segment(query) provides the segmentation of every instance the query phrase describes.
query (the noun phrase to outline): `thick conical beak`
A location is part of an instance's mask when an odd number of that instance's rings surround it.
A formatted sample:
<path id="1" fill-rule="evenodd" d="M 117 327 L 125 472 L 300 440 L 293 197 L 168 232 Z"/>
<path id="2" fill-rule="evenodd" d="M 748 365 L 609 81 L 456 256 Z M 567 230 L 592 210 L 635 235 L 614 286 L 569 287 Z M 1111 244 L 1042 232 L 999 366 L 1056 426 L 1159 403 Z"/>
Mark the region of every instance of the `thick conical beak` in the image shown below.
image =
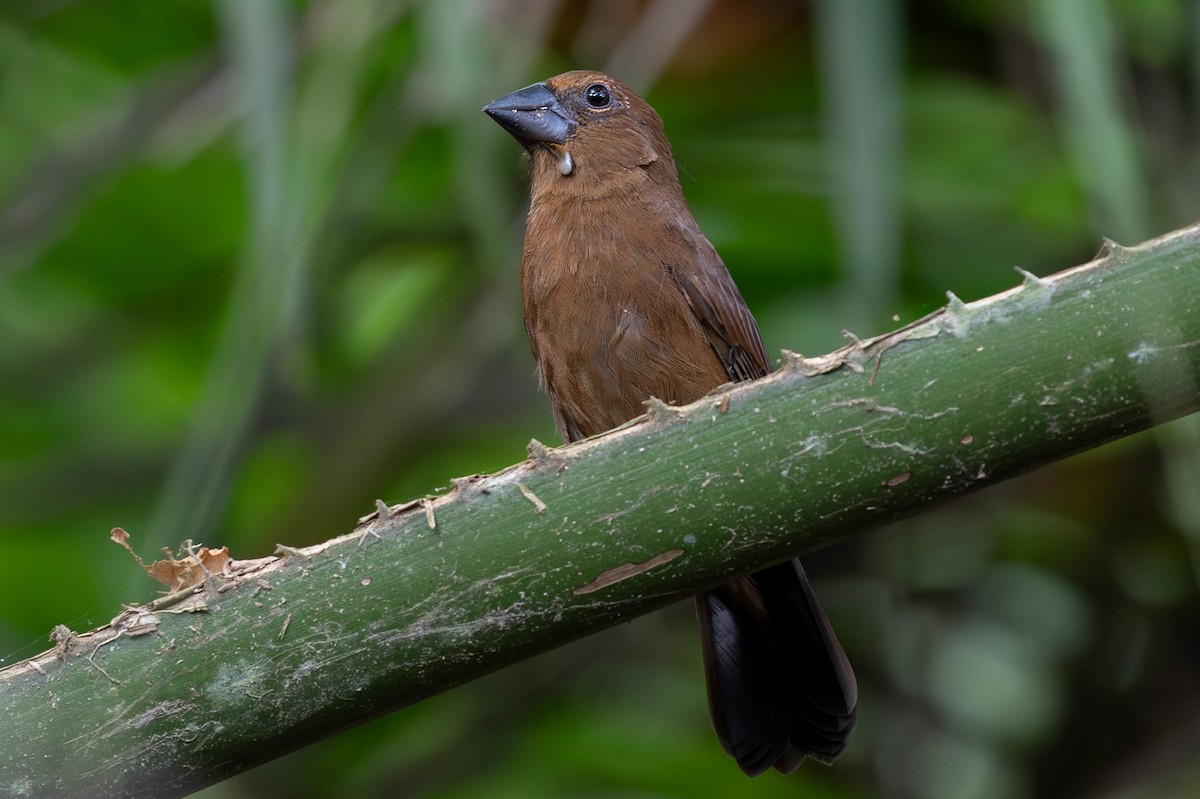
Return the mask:
<path id="1" fill-rule="evenodd" d="M 573 116 L 566 111 L 545 83 L 536 83 L 506 95 L 484 106 L 482 110 L 492 118 L 524 145 L 540 142 L 564 145 L 571 130 L 577 123 Z"/>

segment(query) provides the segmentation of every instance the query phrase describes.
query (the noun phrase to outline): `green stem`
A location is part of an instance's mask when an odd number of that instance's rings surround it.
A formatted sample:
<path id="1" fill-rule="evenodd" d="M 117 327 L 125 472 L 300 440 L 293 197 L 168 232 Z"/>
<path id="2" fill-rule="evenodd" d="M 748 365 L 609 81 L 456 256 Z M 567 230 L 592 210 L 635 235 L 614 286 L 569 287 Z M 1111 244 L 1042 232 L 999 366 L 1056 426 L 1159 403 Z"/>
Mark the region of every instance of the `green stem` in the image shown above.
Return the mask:
<path id="1" fill-rule="evenodd" d="M 607 435 L 558 450 L 533 445 L 530 459 L 495 475 L 461 479 L 448 495 L 373 517 L 345 536 L 276 558 L 242 562 L 197 588 L 122 614 L 106 627 L 76 636 L 60 627 L 53 650 L 0 671 L 0 796 L 180 796 L 344 728 L 730 578 L 1131 432 L 1200 409 L 1200 226 L 1129 249 L 1111 246 L 1094 262 L 974 303 L 958 301 L 914 325 L 813 360 L 789 355 L 782 370 L 762 380 L 729 388 L 683 409 L 652 403 L 647 416 Z"/>

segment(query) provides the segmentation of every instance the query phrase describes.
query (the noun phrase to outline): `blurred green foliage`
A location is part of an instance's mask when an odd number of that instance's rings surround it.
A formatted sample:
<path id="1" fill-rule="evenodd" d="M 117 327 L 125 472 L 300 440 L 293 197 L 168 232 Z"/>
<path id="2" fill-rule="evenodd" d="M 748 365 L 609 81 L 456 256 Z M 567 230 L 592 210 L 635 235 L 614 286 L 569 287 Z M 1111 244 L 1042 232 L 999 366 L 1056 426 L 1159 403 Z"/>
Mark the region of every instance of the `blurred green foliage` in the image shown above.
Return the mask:
<path id="1" fill-rule="evenodd" d="M 945 289 L 969 300 L 1013 285 L 1013 263 L 1042 275 L 1088 259 L 1105 235 L 1130 243 L 1200 218 L 1200 4 L 1175 1 L 826 0 L 822 2 L 496 0 L 28 1 L 0 3 L 0 654 L 7 663 L 41 650 L 54 623 L 86 630 L 155 590 L 107 534 L 120 524 L 145 556 L 190 537 L 250 558 L 346 532 L 378 497 L 397 502 L 520 459 L 530 436 L 554 441 L 547 403 L 537 392 L 520 318 L 517 278 L 525 184 L 518 147 L 477 109 L 504 92 L 571 67 L 602 66 L 647 92 L 667 124 L 690 203 L 757 314 L 769 348 L 817 353 L 839 345 L 843 328 L 872 335 L 941 305 Z M 1200 794 L 1200 606 L 1200 431 L 1186 419 L 812 556 L 809 568 L 861 677 L 861 727 L 839 764 L 746 781 L 708 731 L 694 634 L 685 606 L 639 620 L 376 721 L 204 792 L 204 796 L 952 797 L 1091 796 L 1169 797 Z"/>

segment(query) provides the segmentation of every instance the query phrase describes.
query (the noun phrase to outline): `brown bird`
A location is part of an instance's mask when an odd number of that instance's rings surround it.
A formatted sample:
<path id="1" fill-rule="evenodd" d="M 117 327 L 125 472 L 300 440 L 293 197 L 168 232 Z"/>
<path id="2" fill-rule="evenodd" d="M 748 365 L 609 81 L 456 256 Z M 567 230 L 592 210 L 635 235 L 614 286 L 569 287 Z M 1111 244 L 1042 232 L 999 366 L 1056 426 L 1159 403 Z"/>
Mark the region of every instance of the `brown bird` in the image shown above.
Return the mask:
<path id="1" fill-rule="evenodd" d="M 672 404 L 689 404 L 726 382 L 756 379 L 771 371 L 757 325 L 721 259 L 695 222 L 685 202 L 663 123 L 652 108 L 624 84 L 600 72 L 572 71 L 513 92 L 482 108 L 523 145 L 531 160 L 532 192 L 521 270 L 525 327 L 561 435 L 569 442 L 602 433 L 644 412 L 644 404 L 651 396 Z M 807 756 L 828 763 L 842 751 L 855 721 L 856 685 L 852 669 L 797 560 L 793 559 L 718 587 L 697 597 L 712 721 L 720 741 L 747 774 L 756 775 L 771 767 L 789 773 Z"/>

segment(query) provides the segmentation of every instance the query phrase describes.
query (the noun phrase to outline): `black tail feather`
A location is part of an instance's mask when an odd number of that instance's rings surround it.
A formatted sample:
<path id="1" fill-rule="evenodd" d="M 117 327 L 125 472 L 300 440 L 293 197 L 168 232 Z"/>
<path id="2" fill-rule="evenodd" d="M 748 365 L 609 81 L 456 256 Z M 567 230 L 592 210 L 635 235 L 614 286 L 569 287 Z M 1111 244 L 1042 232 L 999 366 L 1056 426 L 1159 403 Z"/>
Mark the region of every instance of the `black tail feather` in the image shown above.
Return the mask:
<path id="1" fill-rule="evenodd" d="M 697 597 L 697 608 L 703 642 L 711 716 L 720 741 L 748 775 L 756 775 L 773 766 L 787 774 L 807 756 L 827 764 L 840 754 L 856 721 L 857 689 L 852 669 L 798 562 L 794 559 L 724 585 Z"/>

